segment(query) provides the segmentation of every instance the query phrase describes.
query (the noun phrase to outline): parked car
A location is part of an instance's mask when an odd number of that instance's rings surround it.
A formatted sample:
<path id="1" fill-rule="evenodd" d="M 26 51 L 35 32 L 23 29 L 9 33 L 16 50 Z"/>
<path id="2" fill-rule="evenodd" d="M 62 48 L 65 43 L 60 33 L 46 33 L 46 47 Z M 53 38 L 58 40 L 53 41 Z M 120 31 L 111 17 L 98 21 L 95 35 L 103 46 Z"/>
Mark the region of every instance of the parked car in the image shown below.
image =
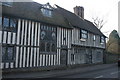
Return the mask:
<path id="1" fill-rule="evenodd" d="M 118 66 L 120 66 L 120 57 L 118 60 Z"/>

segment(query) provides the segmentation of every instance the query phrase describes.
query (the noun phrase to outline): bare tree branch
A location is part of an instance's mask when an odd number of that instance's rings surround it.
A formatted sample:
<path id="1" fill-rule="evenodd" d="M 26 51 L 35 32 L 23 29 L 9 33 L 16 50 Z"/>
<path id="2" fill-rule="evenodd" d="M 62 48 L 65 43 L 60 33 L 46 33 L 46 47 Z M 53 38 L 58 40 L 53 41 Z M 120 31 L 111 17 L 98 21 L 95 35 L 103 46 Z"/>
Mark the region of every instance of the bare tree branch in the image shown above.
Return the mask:
<path id="1" fill-rule="evenodd" d="M 97 17 L 96 18 L 92 18 L 93 20 L 93 24 L 99 29 L 103 28 L 103 27 L 107 21 L 104 21 L 104 20 Z"/>

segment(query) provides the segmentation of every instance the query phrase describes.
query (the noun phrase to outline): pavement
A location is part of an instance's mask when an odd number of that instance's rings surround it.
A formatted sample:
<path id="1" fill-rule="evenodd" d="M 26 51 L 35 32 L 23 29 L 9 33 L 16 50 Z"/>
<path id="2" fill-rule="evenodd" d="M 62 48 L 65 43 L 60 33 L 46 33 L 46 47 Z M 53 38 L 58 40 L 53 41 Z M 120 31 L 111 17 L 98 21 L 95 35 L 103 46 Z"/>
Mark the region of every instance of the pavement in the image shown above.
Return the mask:
<path id="1" fill-rule="evenodd" d="M 117 64 L 115 63 L 113 64 L 102 64 L 94 65 L 86 66 L 82 66 L 74 68 L 70 68 L 61 70 L 57 70 L 43 71 L 34 72 L 22 73 L 23 74 L 19 73 L 11 74 L 7 75 L 9 74 L 3 75 L 3 78 L 58 78 L 60 76 L 70 75 L 78 73 L 83 73 L 97 70 L 101 70 L 107 68 L 114 67 L 112 66 L 117 66 Z"/>

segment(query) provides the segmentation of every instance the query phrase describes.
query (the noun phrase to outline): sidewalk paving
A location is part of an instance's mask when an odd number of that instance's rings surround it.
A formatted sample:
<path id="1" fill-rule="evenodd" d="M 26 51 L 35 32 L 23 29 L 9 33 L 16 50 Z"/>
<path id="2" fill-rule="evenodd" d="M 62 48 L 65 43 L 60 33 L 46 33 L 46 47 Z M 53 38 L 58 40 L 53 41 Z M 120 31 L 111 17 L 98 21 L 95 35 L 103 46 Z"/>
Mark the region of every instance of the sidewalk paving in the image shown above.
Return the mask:
<path id="1" fill-rule="evenodd" d="M 5 75 L 4 78 L 56 78 L 60 76 L 68 75 L 72 74 L 81 73 L 92 71 L 103 69 L 108 68 L 115 66 L 117 66 L 117 64 L 113 63 L 115 64 L 101 64 L 89 66 L 83 66 L 70 69 L 72 68 L 70 68 L 63 70 L 58 70 L 44 71 L 32 72 L 24 73 L 20 74 L 22 73 L 14 74 Z"/>

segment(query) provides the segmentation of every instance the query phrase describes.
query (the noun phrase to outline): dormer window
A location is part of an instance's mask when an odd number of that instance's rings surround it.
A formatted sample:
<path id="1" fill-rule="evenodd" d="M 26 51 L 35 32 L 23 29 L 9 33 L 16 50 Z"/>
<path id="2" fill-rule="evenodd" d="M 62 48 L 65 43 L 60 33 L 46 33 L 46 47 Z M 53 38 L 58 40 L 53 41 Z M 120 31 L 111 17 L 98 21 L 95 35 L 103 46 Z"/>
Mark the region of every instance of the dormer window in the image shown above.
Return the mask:
<path id="1" fill-rule="evenodd" d="M 44 16 L 51 17 L 52 15 L 52 11 L 48 9 L 44 8 L 41 9 L 41 10 Z"/>
<path id="2" fill-rule="evenodd" d="M 49 4 L 48 2 L 47 4 L 43 5 L 41 9 L 41 13 L 42 12 L 44 16 L 51 17 L 52 15 L 52 8 Z"/>
<path id="3" fill-rule="evenodd" d="M 0 3 L 2 3 L 2 5 L 6 6 L 11 7 L 13 3 L 13 0 L 5 0 L 1 2 Z"/>
<path id="4" fill-rule="evenodd" d="M 88 37 L 88 32 L 85 30 L 81 29 L 80 32 L 80 39 L 87 39 Z"/>

